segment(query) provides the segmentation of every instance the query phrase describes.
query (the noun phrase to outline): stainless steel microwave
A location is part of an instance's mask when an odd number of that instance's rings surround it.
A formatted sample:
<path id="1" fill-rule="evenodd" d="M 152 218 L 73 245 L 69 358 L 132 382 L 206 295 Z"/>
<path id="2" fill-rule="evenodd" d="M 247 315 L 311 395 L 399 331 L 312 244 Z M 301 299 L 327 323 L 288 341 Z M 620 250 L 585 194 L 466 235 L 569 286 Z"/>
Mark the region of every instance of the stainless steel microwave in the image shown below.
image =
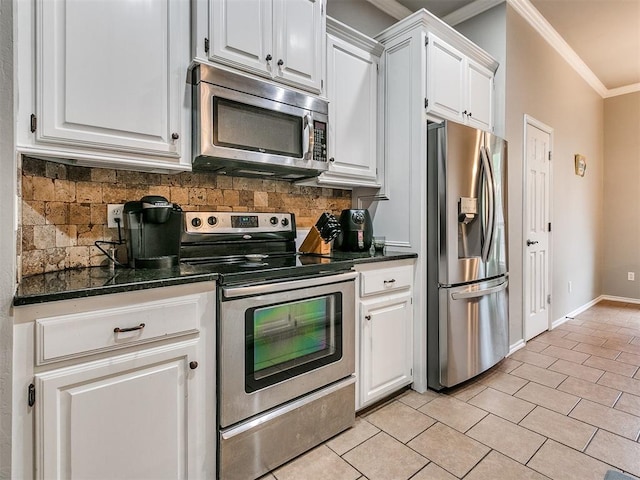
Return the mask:
<path id="1" fill-rule="evenodd" d="M 193 170 L 209 171 L 227 175 L 285 179 L 293 181 L 317 176 L 327 169 L 327 145 L 328 103 L 316 97 L 253 78 L 201 63 L 194 63 L 190 69 L 190 82 L 193 86 Z"/>

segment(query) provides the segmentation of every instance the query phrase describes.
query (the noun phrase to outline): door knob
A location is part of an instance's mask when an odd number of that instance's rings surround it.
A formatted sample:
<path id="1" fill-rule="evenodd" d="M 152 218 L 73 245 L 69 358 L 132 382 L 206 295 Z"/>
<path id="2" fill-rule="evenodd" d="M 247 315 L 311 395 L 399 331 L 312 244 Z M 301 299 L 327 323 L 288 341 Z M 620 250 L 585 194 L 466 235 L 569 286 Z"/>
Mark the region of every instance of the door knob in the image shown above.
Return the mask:
<path id="1" fill-rule="evenodd" d="M 532 246 L 530 245 L 538 244 L 538 241 L 527 240 L 527 246 Z"/>

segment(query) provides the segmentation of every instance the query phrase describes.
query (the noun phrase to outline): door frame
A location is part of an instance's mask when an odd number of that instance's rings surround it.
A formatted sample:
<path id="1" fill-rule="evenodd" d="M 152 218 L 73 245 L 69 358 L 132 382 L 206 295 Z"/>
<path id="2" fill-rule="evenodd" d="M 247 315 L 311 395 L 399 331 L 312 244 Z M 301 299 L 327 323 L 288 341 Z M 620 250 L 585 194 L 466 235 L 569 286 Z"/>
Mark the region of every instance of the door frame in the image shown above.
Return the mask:
<path id="1" fill-rule="evenodd" d="M 549 237 L 548 246 L 548 258 L 547 279 L 548 291 L 547 295 L 551 295 L 553 288 L 552 284 L 553 246 L 553 197 L 552 193 L 553 189 L 553 155 L 554 133 L 553 128 L 536 119 L 530 115 L 524 113 L 523 132 L 523 144 L 522 148 L 523 154 L 522 187 L 522 223 L 521 227 L 522 237 L 522 252 L 521 250 L 523 298 L 522 299 L 522 332 L 523 342 L 526 343 L 526 306 L 524 294 L 527 283 L 525 264 L 526 266 L 526 250 L 523 246 L 527 235 L 525 222 L 527 209 L 527 186 L 526 175 L 528 162 L 527 151 L 527 134 L 529 125 L 549 134 L 550 139 L 549 146 L 549 151 L 551 156 L 549 172 L 548 204 L 549 206 L 549 221 L 552 225 L 551 231 L 548 232 Z M 547 331 L 551 330 L 553 323 L 551 313 L 551 307 L 552 303 L 548 303 L 549 306 L 547 316 Z"/>

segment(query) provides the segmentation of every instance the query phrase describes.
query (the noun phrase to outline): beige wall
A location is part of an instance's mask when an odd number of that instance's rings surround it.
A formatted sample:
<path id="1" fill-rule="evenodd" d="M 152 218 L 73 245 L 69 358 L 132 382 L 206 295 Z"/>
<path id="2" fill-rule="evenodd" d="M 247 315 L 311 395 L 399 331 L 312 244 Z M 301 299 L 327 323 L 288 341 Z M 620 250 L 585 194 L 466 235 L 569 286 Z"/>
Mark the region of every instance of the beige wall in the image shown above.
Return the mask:
<path id="1" fill-rule="evenodd" d="M 507 6 L 506 137 L 509 142 L 510 261 L 511 329 L 510 335 L 512 343 L 522 337 L 522 260 L 524 240 L 522 232 L 523 116 L 527 114 L 553 128 L 552 195 L 552 297 L 551 320 L 555 321 L 599 296 L 601 292 L 603 237 L 603 100 L 517 12 Z M 588 166 L 584 178 L 574 175 L 574 156 L 577 152 L 586 156 Z M 569 280 L 573 286 L 572 293 L 567 292 Z"/>
<path id="2" fill-rule="evenodd" d="M 496 86 L 497 106 L 496 130 L 509 141 L 508 179 L 509 191 L 510 344 L 514 345 L 523 338 L 523 248 L 525 240 L 522 230 L 524 114 L 528 115 L 553 128 L 552 193 L 552 298 L 551 321 L 557 320 L 601 295 L 603 240 L 603 100 L 518 13 L 507 4 L 503 4 L 455 27 L 499 60 L 501 64 Z M 574 156 L 577 152 L 586 156 L 588 165 L 585 178 L 574 175 Z M 572 281 L 572 293 L 568 292 L 568 281 Z M 504 119 L 500 118 L 500 108 L 504 108 Z"/>
<path id="3" fill-rule="evenodd" d="M 640 188 L 640 92 L 605 99 L 604 104 L 604 153 L 605 161 L 604 184 L 604 209 L 606 213 L 603 224 L 604 238 L 603 286 L 603 294 L 622 297 L 640 299 L 640 198 L 639 194 Z M 635 281 L 627 281 L 627 272 L 635 272 Z"/>

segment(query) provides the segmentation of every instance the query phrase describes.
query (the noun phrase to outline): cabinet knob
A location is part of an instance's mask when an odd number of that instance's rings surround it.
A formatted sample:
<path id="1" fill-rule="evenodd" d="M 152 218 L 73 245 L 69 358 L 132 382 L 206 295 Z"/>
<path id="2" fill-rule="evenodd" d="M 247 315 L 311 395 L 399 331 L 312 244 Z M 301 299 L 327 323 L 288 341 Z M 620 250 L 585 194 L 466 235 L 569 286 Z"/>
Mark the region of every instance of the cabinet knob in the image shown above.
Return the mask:
<path id="1" fill-rule="evenodd" d="M 175 132 L 171 134 L 171 138 L 174 140 L 178 140 L 180 136 L 178 133 Z"/>
<path id="2" fill-rule="evenodd" d="M 465 110 L 461 113 L 466 116 L 468 114 L 467 110 Z"/>
<path id="3" fill-rule="evenodd" d="M 266 61 L 269 62 L 273 59 L 272 55 L 271 54 L 267 54 L 267 56 L 265 58 Z"/>
<path id="4" fill-rule="evenodd" d="M 471 111 L 470 113 L 469 111 L 468 116 L 471 117 L 472 115 Z"/>
<path id="5" fill-rule="evenodd" d="M 198 366 L 198 362 L 196 361 L 191 361 L 189 364 L 189 368 L 193 370 L 195 370 Z"/>
<path id="6" fill-rule="evenodd" d="M 369 321 L 371 320 L 371 315 L 366 315 L 364 318 Z"/>
<path id="7" fill-rule="evenodd" d="M 279 59 L 277 63 L 278 66 L 281 67 L 284 65 L 284 61 L 281 59 Z"/>
<path id="8" fill-rule="evenodd" d="M 334 157 L 330 157 L 329 160 L 329 162 L 335 162 L 335 158 Z"/>

